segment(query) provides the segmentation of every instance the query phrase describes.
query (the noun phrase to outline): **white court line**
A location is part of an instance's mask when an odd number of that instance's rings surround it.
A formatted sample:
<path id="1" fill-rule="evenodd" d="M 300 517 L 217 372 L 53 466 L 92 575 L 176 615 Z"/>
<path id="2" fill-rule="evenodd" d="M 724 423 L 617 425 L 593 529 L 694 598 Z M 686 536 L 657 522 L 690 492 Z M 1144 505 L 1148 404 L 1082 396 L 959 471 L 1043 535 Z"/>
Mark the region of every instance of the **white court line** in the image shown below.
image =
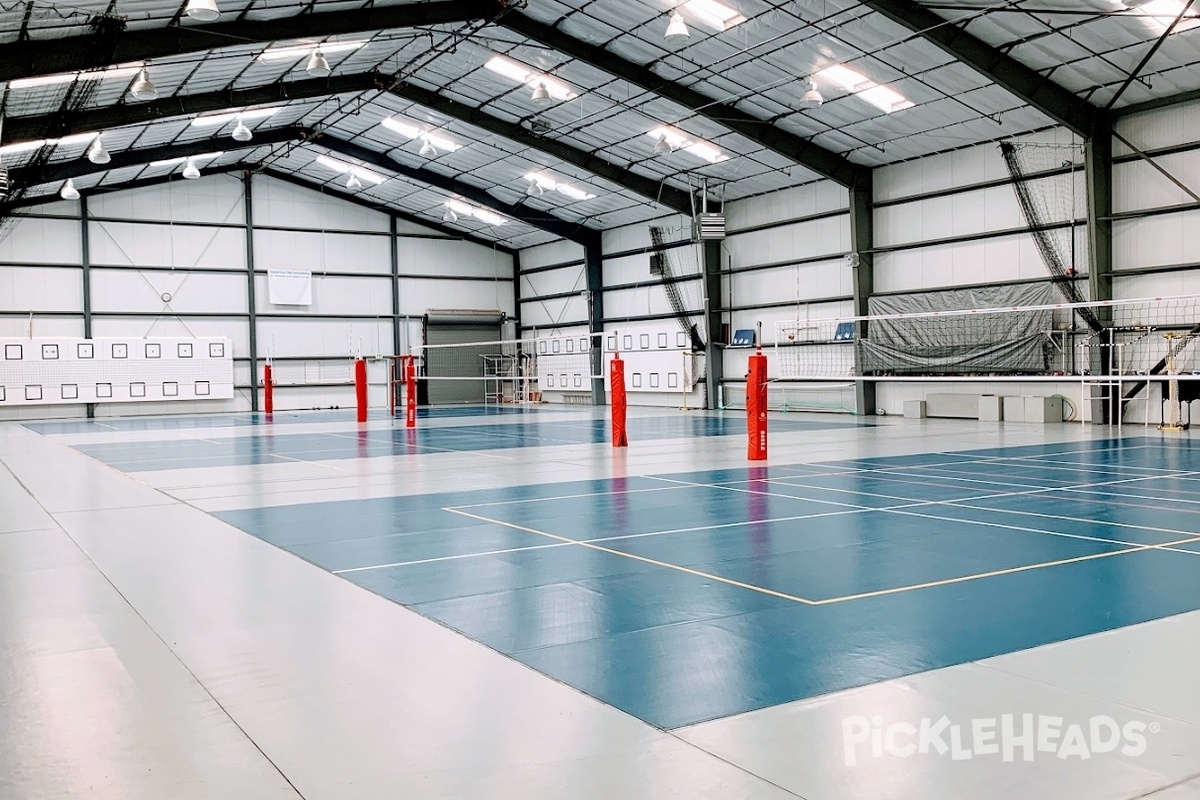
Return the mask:
<path id="1" fill-rule="evenodd" d="M 464 509 L 535 503 L 555 500 L 578 499 L 616 495 L 634 494 L 652 492 L 674 491 L 691 487 L 675 486 L 638 489 L 603 491 L 565 495 L 543 498 L 525 498 L 512 500 L 460 505 L 449 507 L 455 509 Z M 645 476 L 634 476 L 639 478 Z"/>
<path id="2" fill-rule="evenodd" d="M 967 505 L 967 501 L 950 501 L 939 504 L 949 507 L 957 507 L 970 510 L 987 512 L 997 514 L 1008 514 L 1022 516 L 1027 516 L 1086 524 L 1091 523 L 1100 525 L 1171 534 L 1183 536 L 1196 536 L 1197 532 L 1155 526 L 1109 521 L 1094 521 L 1078 517 L 1035 512 L 993 508 L 985 506 L 977 506 Z M 1057 535 L 1068 535 L 1052 532 L 1045 532 Z"/>

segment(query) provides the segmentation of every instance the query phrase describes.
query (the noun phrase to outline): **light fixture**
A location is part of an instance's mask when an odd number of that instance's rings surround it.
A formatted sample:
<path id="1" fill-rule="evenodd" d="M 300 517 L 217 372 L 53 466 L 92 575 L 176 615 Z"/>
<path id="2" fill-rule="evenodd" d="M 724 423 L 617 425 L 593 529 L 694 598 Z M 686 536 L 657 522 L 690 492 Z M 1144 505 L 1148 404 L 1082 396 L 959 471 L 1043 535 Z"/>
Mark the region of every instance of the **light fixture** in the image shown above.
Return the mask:
<path id="1" fill-rule="evenodd" d="M 505 57 L 497 55 L 485 62 L 484 67 L 490 71 L 533 88 L 536 95 L 539 84 L 549 97 L 556 101 L 564 101 L 573 99 L 577 96 L 570 86 L 552 77 Z"/>
<path id="2" fill-rule="evenodd" d="M 703 24 L 719 32 L 725 31 L 739 24 L 746 22 L 746 18 L 736 9 L 717 0 L 685 0 L 681 7 Z"/>
<path id="3" fill-rule="evenodd" d="M 1124 5 L 1131 10 L 1138 11 L 1147 24 L 1157 32 L 1162 33 L 1167 30 L 1174 24 L 1176 33 L 1192 29 L 1197 26 L 1196 12 L 1187 10 L 1191 8 L 1185 0 L 1125 0 Z"/>
<path id="4" fill-rule="evenodd" d="M 523 178 L 531 183 L 526 191 L 527 196 L 540 197 L 547 190 L 554 190 L 573 200 L 580 201 L 594 199 L 596 195 L 567 183 L 561 182 L 543 173 L 532 172 L 526 174 Z"/>
<path id="5" fill-rule="evenodd" d="M 205 115 L 194 117 L 190 124 L 196 127 L 222 127 L 232 121 L 255 121 L 269 118 L 280 111 L 280 107 L 264 108 Z"/>
<path id="6" fill-rule="evenodd" d="M 323 155 L 318 155 L 316 159 L 317 163 L 340 174 L 350 173 L 362 180 L 367 180 L 376 185 L 382 184 L 387 178 L 367 168 L 351 164 Z"/>
<path id="7" fill-rule="evenodd" d="M 157 99 L 158 95 L 157 87 L 149 80 L 147 68 L 143 67 L 137 76 L 130 89 L 130 95 L 137 100 L 149 101 Z"/>
<path id="8" fill-rule="evenodd" d="M 888 114 L 913 107 L 914 104 L 893 88 L 875 82 L 861 73 L 842 65 L 834 65 L 819 72 L 816 77 L 840 87 L 846 91 L 854 94 Z"/>
<path id="9" fill-rule="evenodd" d="M 188 0 L 185 10 L 187 16 L 198 21 L 205 22 L 210 22 L 216 20 L 220 15 L 220 11 L 215 0 Z"/>
<path id="10" fill-rule="evenodd" d="M 100 138 L 97 136 L 89 147 L 86 154 L 88 160 L 94 164 L 101 165 L 109 163 L 111 159 L 110 155 L 104 148 Z"/>
<path id="11" fill-rule="evenodd" d="M 800 103 L 803 108 L 815 108 L 819 107 L 823 104 L 824 99 L 811 78 L 805 80 L 806 90 L 801 99 Z"/>
<path id="12" fill-rule="evenodd" d="M 311 76 L 315 78 L 327 77 L 331 73 L 331 69 L 327 60 L 320 49 L 316 49 L 312 54 L 306 67 L 306 72 Z"/>
<path id="13" fill-rule="evenodd" d="M 201 177 L 201 174 L 197 166 L 193 160 L 189 158 L 182 173 L 183 178 L 191 180 L 197 179 Z"/>
<path id="14" fill-rule="evenodd" d="M 357 176 L 352 172 L 351 172 L 346 182 L 345 187 L 350 190 L 357 191 L 362 189 L 363 185 Z"/>
<path id="15" fill-rule="evenodd" d="M 350 41 L 346 42 L 326 42 L 319 44 L 313 43 L 280 47 L 267 48 L 258 56 L 258 60 L 266 62 L 279 61 L 295 61 L 311 55 L 315 50 L 319 50 L 326 55 L 356 50 L 367 45 L 367 41 Z"/>
<path id="16" fill-rule="evenodd" d="M 457 199 L 451 199 L 446 201 L 447 208 L 458 216 L 471 216 L 488 225 L 499 226 L 506 224 L 508 220 L 499 214 L 484 208 L 472 205 Z"/>
<path id="17" fill-rule="evenodd" d="M 90 71 L 62 73 L 12 80 L 9 84 L 10 89 L 30 88 L 81 81 L 90 81 L 120 78 L 129 78 L 139 73 L 144 66 L 140 63 L 136 63 Z"/>
<path id="18" fill-rule="evenodd" d="M 398 117 L 388 117 L 381 120 L 380 124 L 389 130 L 411 140 L 420 139 L 430 144 L 439 152 L 453 152 L 460 149 L 460 145 L 445 137 L 430 131 L 424 131 L 421 125 Z"/>
<path id="19" fill-rule="evenodd" d="M 664 38 L 669 42 L 674 43 L 680 43 L 690 38 L 690 33 L 682 16 L 677 9 L 671 13 L 671 14 Z"/>
<path id="20" fill-rule="evenodd" d="M 206 153 L 189 156 L 183 156 L 160 160 L 152 161 L 149 166 L 153 167 L 172 166 L 186 162 L 196 162 L 212 160 L 224 155 L 224 151 Z"/>
<path id="21" fill-rule="evenodd" d="M 252 132 L 245 124 L 243 120 L 239 117 L 231 135 L 234 140 L 240 142 L 249 142 L 252 138 Z"/>
<path id="22" fill-rule="evenodd" d="M 695 156 L 712 164 L 720 163 L 729 159 L 719 148 L 712 144 L 703 140 L 689 138 L 682 132 L 674 128 L 663 126 L 648 132 L 647 135 L 657 140 L 653 150 L 658 156 L 681 149 Z"/>
<path id="23" fill-rule="evenodd" d="M 0 147 L 0 157 L 36 150 L 48 145 L 57 146 L 73 146 L 90 142 L 99 136 L 94 132 L 75 134 L 57 139 L 39 139 L 13 143 Z"/>
<path id="24" fill-rule="evenodd" d="M 67 179 L 61 188 L 59 194 L 62 199 L 67 200 L 78 200 L 80 197 L 80 193 L 74 185 L 72 179 Z"/>
<path id="25" fill-rule="evenodd" d="M 429 139 L 424 139 L 419 150 L 419 156 L 427 158 L 436 158 L 438 154 L 438 150 Z"/>
<path id="26" fill-rule="evenodd" d="M 552 99 L 546 87 L 544 82 L 538 82 L 534 88 L 532 93 L 531 100 L 535 105 L 541 106 L 545 106 L 551 103 Z"/>
<path id="27" fill-rule="evenodd" d="M 455 211 L 447 206 L 442 218 L 442 222 L 453 223 L 458 222 L 458 216 Z"/>

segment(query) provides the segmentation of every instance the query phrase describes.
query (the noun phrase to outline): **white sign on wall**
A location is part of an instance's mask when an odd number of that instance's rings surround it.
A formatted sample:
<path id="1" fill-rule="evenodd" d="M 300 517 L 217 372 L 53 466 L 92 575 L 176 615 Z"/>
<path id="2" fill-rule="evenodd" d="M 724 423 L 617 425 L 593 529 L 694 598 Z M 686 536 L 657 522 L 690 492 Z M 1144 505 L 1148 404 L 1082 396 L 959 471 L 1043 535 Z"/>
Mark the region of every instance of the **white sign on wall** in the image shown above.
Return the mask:
<path id="1" fill-rule="evenodd" d="M 289 305 L 308 306 L 312 305 L 312 271 L 294 270 L 268 270 L 268 291 L 269 303 L 277 305 Z"/>
<path id="2" fill-rule="evenodd" d="M 675 324 L 664 323 L 657 325 L 619 328 L 604 334 L 604 363 L 606 379 L 609 374 L 609 365 L 617 352 L 625 362 L 626 390 L 632 393 L 675 393 L 692 390 L 698 379 L 697 356 L 690 351 L 690 337 Z"/>
<path id="3" fill-rule="evenodd" d="M 87 339 L 63 338 L 0 338 L 0 407 L 63 404 L 232 399 L 234 394 L 232 345 L 225 338 L 119 338 Z"/>

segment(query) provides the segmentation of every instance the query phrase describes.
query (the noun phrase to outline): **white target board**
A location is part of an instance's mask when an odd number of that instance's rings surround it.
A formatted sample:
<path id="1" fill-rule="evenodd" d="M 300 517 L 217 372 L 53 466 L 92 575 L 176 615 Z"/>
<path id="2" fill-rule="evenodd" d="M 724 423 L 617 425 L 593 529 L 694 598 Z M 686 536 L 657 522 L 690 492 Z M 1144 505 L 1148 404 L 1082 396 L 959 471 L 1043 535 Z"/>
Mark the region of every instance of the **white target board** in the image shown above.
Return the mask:
<path id="1" fill-rule="evenodd" d="M 698 379 L 697 356 L 691 352 L 689 336 L 676 325 L 623 327 L 605 332 L 603 345 L 606 382 L 610 373 L 609 364 L 618 352 L 625 363 L 626 391 L 633 393 L 678 393 L 692 390 Z"/>
<path id="2" fill-rule="evenodd" d="M 584 333 L 573 336 L 568 335 L 538 338 L 535 345 L 538 383 L 541 392 L 583 393 L 591 391 L 590 335 Z"/>
<path id="3" fill-rule="evenodd" d="M 0 407 L 89 403 L 110 403 L 232 399 L 234 394 L 232 346 L 225 338 L 114 338 L 92 339 L 70 338 L 0 338 Z"/>

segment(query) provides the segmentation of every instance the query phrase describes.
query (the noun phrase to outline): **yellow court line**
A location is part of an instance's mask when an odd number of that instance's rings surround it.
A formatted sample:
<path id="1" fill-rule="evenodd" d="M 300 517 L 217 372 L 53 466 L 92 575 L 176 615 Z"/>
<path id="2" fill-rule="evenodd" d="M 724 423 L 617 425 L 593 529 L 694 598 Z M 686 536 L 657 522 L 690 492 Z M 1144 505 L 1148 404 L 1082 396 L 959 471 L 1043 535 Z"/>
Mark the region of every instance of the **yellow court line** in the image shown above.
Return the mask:
<path id="1" fill-rule="evenodd" d="M 1185 544 L 1200 542 L 1200 535 L 1159 544 L 1135 546 L 1109 552 L 1099 553 L 945 579 L 900 587 L 895 587 L 833 598 L 814 600 L 769 589 L 681 566 L 595 544 L 588 541 L 577 540 L 516 524 L 477 515 L 455 508 L 447 507 L 442 510 L 487 523 L 499 525 L 552 539 L 567 544 L 571 544 L 677 571 L 740 588 L 814 607 L 926 589 L 1075 563 L 1158 549 L 1168 549 Z"/>
<path id="2" fill-rule="evenodd" d="M 817 605 L 816 601 L 756 586 L 727 578 L 642 556 L 609 548 L 586 541 L 576 540 L 508 522 L 492 519 L 453 508 L 446 507 L 441 510 L 475 519 L 483 522 L 500 525 L 514 529 L 622 557 L 677 571 L 740 588 L 806 605 Z"/>

